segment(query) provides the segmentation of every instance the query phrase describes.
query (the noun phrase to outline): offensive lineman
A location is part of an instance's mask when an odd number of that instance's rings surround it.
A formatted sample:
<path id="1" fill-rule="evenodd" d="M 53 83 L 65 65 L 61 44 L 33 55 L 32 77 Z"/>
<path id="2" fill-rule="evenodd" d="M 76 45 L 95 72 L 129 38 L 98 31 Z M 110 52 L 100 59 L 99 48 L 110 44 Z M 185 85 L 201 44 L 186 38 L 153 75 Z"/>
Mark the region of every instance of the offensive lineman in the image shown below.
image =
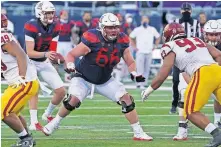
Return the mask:
<path id="1" fill-rule="evenodd" d="M 131 74 L 133 80 L 137 82 L 142 82 L 146 79 L 142 75 L 138 76 L 135 71 L 136 71 L 136 67 L 135 62 L 130 52 L 129 47 L 129 41 L 128 36 L 120 32 L 120 24 L 118 18 L 114 14 L 110 13 L 106 13 L 101 16 L 99 23 L 99 29 L 92 29 L 84 33 L 81 40 L 81 43 L 74 48 L 68 55 L 66 58 L 67 66 L 67 71 L 71 71 L 75 70 L 73 63 L 76 57 L 84 56 L 80 61 L 76 68 L 76 75 L 72 78 L 70 87 L 69 88 L 69 97 L 63 101 L 63 105 L 60 109 L 56 117 L 42 129 L 46 135 L 52 134 L 54 130 L 58 127 L 62 119 L 68 115 L 76 108 L 80 107 L 80 106 L 83 101 L 91 92 L 91 87 L 94 86 L 94 91 L 121 105 L 122 107 L 122 112 L 125 116 L 131 125 L 133 129 L 134 133 L 134 140 L 142 140 L 151 141 L 153 138 L 147 135 L 140 126 L 136 110 L 135 109 L 135 105 L 132 95 L 131 97 L 125 89 L 123 84 L 115 80 L 111 75 L 113 68 L 116 64 L 120 62 L 120 59 L 122 56 L 126 63 Z"/>

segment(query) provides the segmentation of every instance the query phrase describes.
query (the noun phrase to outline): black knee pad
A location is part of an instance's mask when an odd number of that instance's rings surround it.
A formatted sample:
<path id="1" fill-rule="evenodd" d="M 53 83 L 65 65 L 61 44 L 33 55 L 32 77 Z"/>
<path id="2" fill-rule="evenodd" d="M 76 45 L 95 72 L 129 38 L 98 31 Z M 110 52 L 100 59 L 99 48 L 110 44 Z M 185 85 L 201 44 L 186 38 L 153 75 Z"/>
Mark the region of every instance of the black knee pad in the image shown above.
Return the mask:
<path id="1" fill-rule="evenodd" d="M 132 102 L 130 105 L 128 105 L 123 101 L 121 101 L 122 109 L 122 113 L 124 113 L 125 114 L 130 112 L 134 110 L 135 106 L 134 100 L 132 96 L 130 96 L 130 98 Z"/>
<path id="2" fill-rule="evenodd" d="M 178 104 L 179 109 L 180 108 L 184 108 L 184 102 L 179 101 Z"/>
<path id="3" fill-rule="evenodd" d="M 63 101 L 63 104 L 64 106 L 67 110 L 72 111 L 76 108 L 79 108 L 81 104 L 80 100 L 75 106 L 70 105 L 69 102 L 71 99 L 71 95 L 68 95 L 67 98 L 66 97 Z"/>

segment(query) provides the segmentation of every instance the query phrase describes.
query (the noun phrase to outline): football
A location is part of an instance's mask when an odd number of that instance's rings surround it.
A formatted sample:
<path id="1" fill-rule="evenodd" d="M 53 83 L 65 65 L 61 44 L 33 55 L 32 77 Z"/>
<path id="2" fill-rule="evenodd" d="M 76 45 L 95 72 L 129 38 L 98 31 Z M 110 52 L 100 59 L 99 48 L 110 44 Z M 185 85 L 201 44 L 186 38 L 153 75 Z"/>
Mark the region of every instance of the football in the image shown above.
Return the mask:
<path id="1" fill-rule="evenodd" d="M 59 53 L 57 53 L 54 55 L 54 59 L 53 59 L 50 61 L 54 64 L 63 64 L 65 60 L 63 56 Z"/>

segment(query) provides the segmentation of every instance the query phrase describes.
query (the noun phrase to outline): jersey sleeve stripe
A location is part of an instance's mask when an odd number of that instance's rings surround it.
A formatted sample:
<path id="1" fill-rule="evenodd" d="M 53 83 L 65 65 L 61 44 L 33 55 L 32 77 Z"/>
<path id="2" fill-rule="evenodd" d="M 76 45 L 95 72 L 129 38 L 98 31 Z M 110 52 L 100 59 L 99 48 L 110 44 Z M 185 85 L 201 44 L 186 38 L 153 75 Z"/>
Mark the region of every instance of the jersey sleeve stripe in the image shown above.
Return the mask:
<path id="1" fill-rule="evenodd" d="M 34 25 L 30 24 L 25 24 L 25 27 L 24 28 L 29 31 L 32 32 L 38 33 L 38 31 L 36 27 Z"/>
<path id="2" fill-rule="evenodd" d="M 99 43 L 100 41 L 96 35 L 90 32 L 86 32 L 83 34 L 83 38 L 84 38 L 88 41 L 92 43 Z"/>

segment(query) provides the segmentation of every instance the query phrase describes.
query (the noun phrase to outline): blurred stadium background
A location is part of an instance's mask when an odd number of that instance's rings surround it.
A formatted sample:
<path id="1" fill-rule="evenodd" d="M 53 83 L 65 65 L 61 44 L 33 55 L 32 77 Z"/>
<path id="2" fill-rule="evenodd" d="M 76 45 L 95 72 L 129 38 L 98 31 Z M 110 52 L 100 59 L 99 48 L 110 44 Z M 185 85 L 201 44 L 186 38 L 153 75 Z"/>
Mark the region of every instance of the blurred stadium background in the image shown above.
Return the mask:
<path id="1" fill-rule="evenodd" d="M 194 126 L 190 125 L 189 133 L 190 139 L 185 142 L 176 142 L 172 141 L 172 137 L 176 134 L 177 127 L 178 115 L 170 115 L 168 114 L 171 104 L 172 93 L 171 89 L 172 83 L 169 78 L 164 84 L 161 89 L 157 91 L 150 97 L 149 102 L 141 103 L 140 98 L 140 89 L 135 89 L 135 85 L 131 85 L 131 82 L 124 81 L 130 90 L 129 91 L 135 98 L 137 110 L 140 117 L 140 121 L 146 131 L 156 139 L 152 142 L 136 142 L 131 140 L 132 132 L 129 125 L 123 117 L 120 110 L 120 107 L 113 103 L 109 103 L 109 101 L 103 97 L 98 95 L 95 95 L 93 100 L 87 100 L 82 105 L 80 109 L 72 113 L 68 118 L 63 121 L 61 128 L 50 137 L 46 137 L 40 132 L 32 132 L 37 141 L 37 146 L 44 147 L 67 147 L 71 146 L 80 147 L 109 147 L 138 146 L 161 147 L 173 147 L 177 146 L 184 147 L 188 146 L 199 147 L 204 145 L 210 137 L 205 133 L 198 129 Z M 78 21 L 82 19 L 82 14 L 86 11 L 91 12 L 93 18 L 99 18 L 104 12 L 112 12 L 116 14 L 121 14 L 123 18 L 126 14 L 130 13 L 133 17 L 133 26 L 140 26 L 141 15 L 148 15 L 150 19 L 150 25 L 155 27 L 158 32 L 162 33 L 163 27 L 166 24 L 177 18 L 180 18 L 180 7 L 183 1 L 144 1 L 140 2 L 126 1 L 105 1 L 107 2 L 78 1 L 74 2 L 70 1 L 52 1 L 56 8 L 56 13 L 58 17 L 61 10 L 69 10 L 69 20 Z M 24 45 L 24 36 L 23 29 L 25 22 L 35 17 L 34 8 L 37 1 L 1 1 L 1 10 L 5 9 L 7 12 L 7 16 L 14 25 L 14 34 L 17 38 L 22 46 Z M 207 20 L 221 18 L 221 1 L 190 1 L 193 8 L 192 17 L 198 19 L 200 12 L 205 12 L 207 16 Z M 2 123 L 1 128 L 1 146 L 6 147 L 15 142 L 16 136 L 6 125 Z M 44 109 L 50 100 L 50 96 L 45 97 L 40 94 L 39 107 L 39 121 Z M 212 119 L 213 114 L 212 99 L 203 111 Z M 162 63 L 160 57 L 159 50 L 156 50 L 152 62 L 153 65 Z M 23 112 L 27 119 L 29 119 L 28 107 L 27 106 Z M 2 94 L 6 86 L 2 81 L 1 88 Z M 152 76 L 158 71 L 152 67 Z M 42 122 L 43 126 L 46 123 Z"/>

